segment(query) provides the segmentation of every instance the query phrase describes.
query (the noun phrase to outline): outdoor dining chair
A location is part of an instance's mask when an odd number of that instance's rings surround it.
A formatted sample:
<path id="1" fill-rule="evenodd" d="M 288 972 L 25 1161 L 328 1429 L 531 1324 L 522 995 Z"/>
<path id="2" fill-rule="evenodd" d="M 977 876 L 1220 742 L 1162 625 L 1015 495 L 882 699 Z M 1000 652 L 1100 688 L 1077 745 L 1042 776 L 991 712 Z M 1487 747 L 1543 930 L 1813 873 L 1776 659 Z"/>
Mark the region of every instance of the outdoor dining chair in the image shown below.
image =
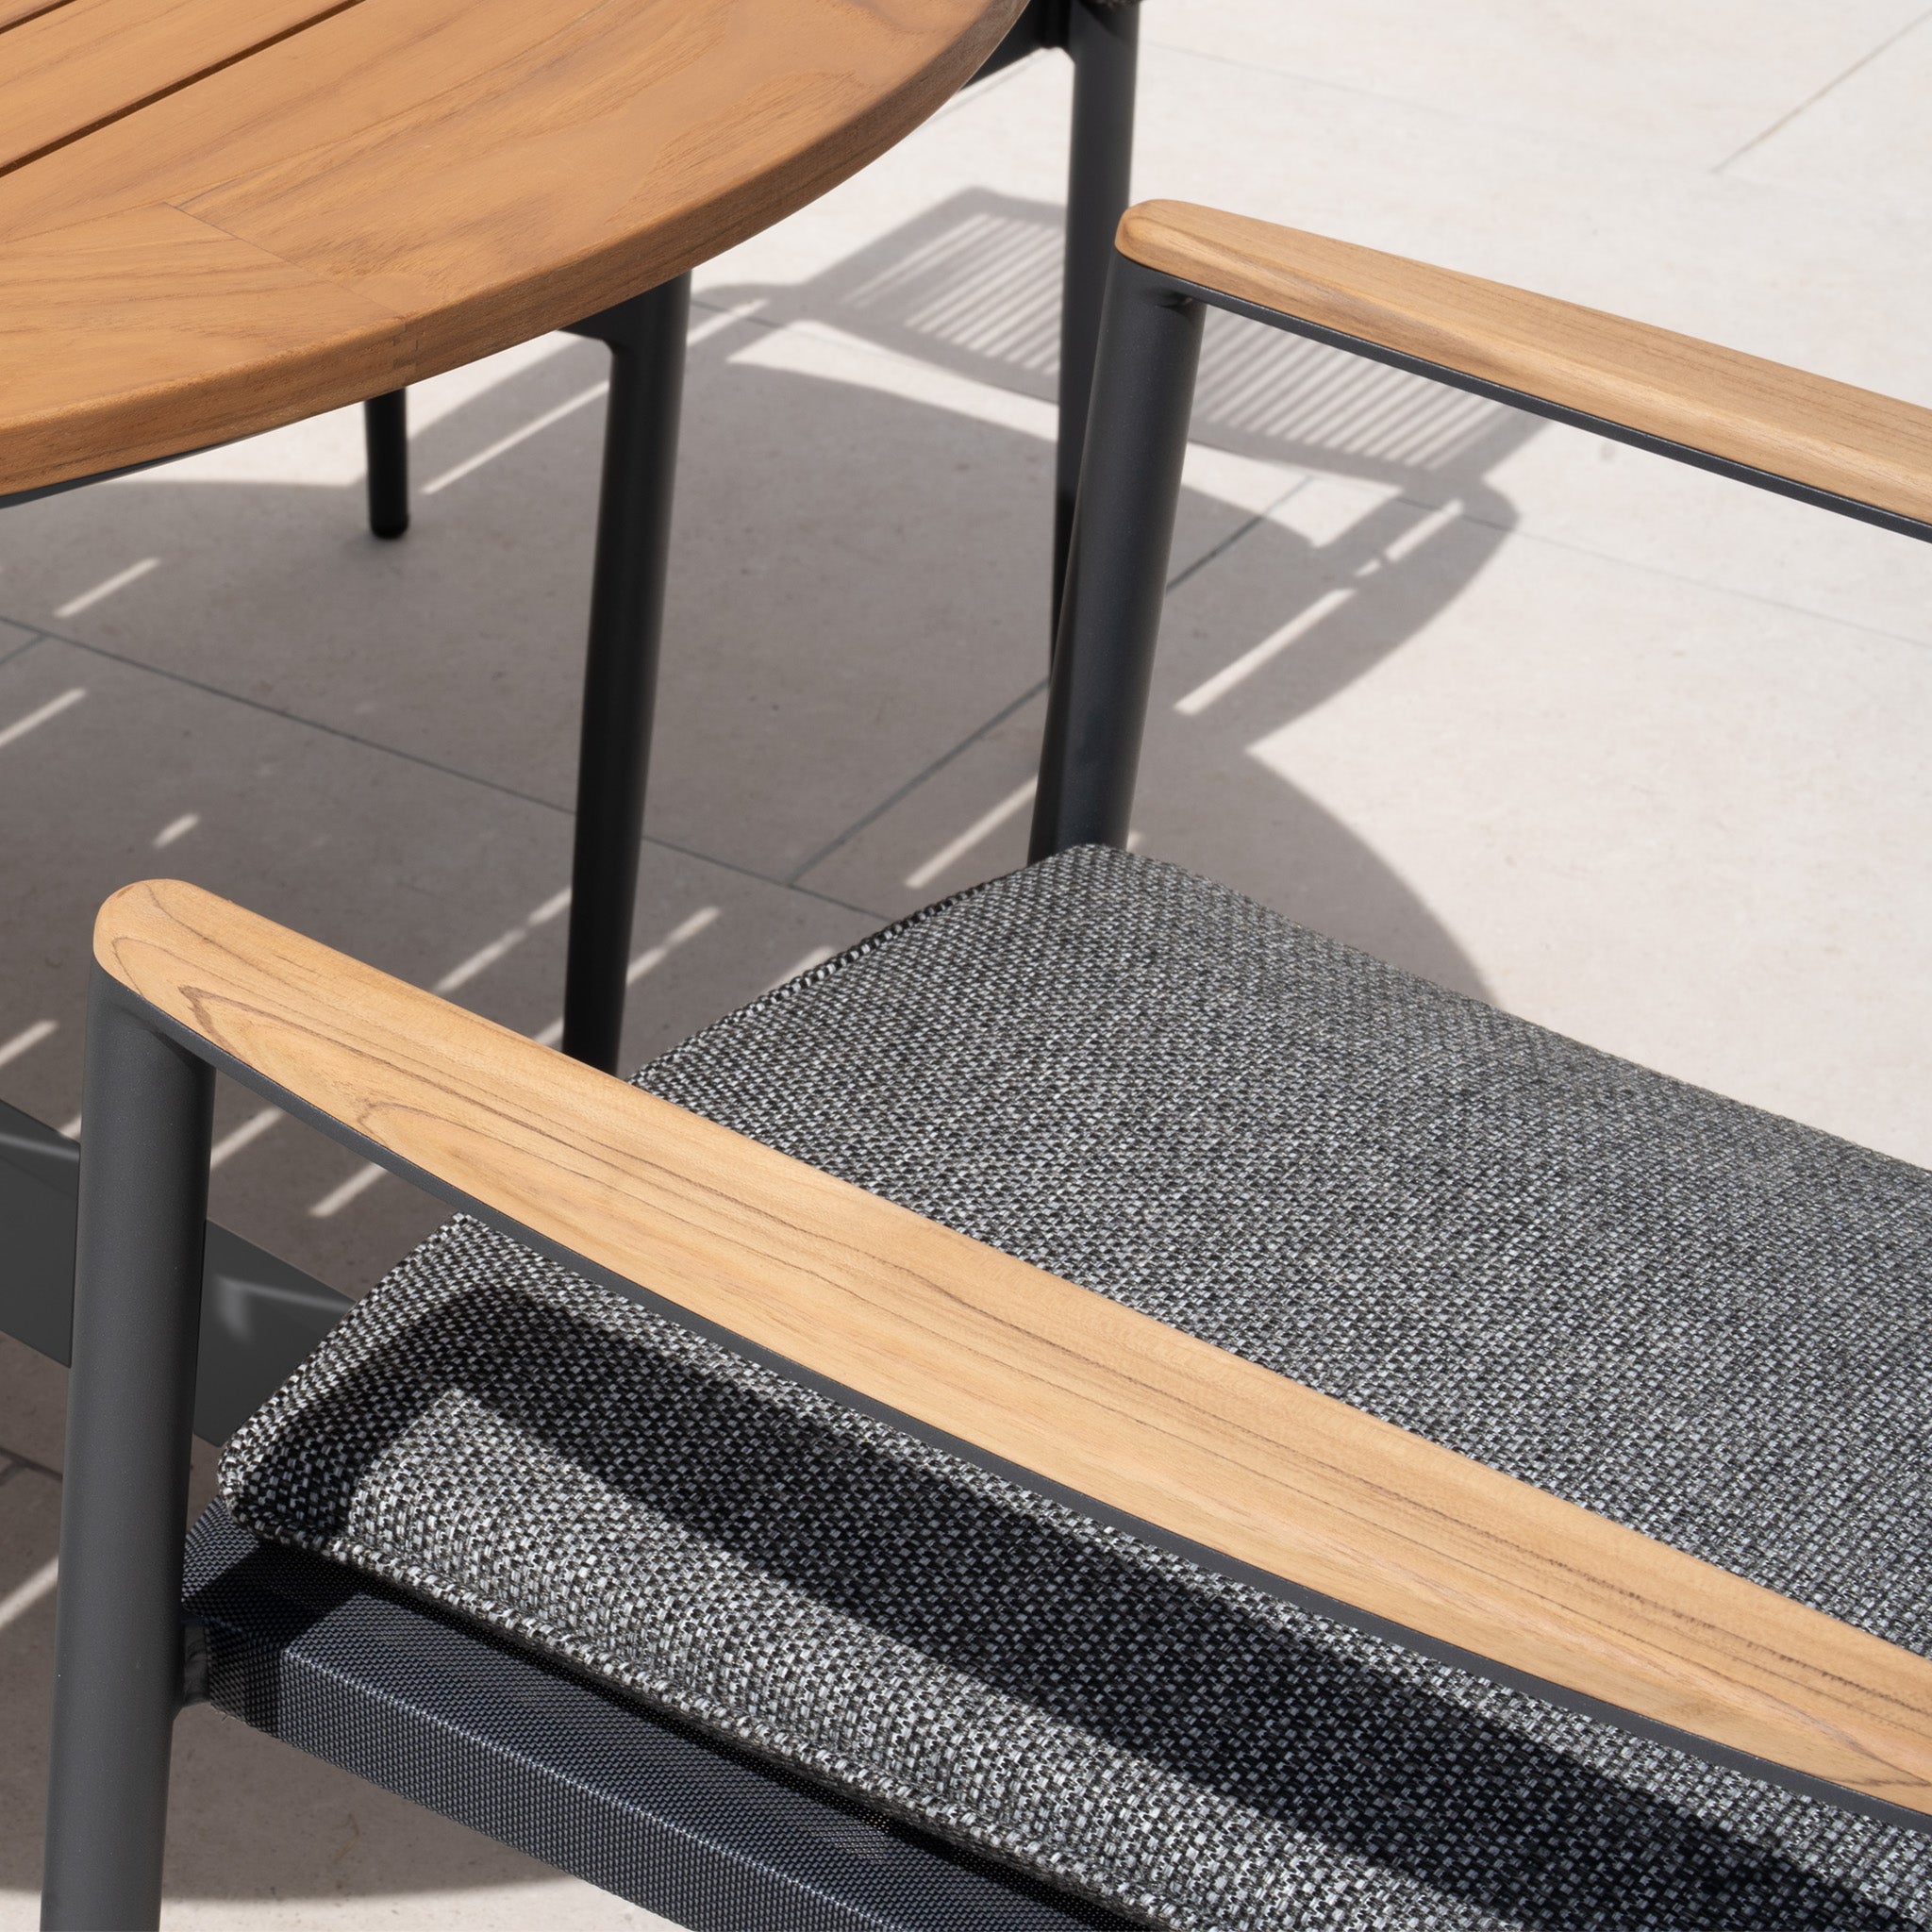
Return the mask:
<path id="1" fill-rule="evenodd" d="M 1635 1928 L 1892 1931 L 1932 1925 L 1932 1174 L 1603 1054 L 1396 970 L 1124 844 L 1205 308 L 1212 305 L 1921 538 L 1932 536 L 1932 413 L 1593 311 L 1257 222 L 1157 203 L 1124 218 L 1103 336 L 1028 866 L 891 926 L 617 1082 L 184 884 L 138 884 L 107 902 L 95 936 L 45 1907 L 50 1926 L 152 1925 L 158 1907 L 171 1724 L 184 1696 L 219 1708 L 693 1927 Z M 452 1203 L 458 1216 L 392 1271 L 227 1445 L 220 1493 L 181 1548 L 211 1084 L 218 1069 Z"/>

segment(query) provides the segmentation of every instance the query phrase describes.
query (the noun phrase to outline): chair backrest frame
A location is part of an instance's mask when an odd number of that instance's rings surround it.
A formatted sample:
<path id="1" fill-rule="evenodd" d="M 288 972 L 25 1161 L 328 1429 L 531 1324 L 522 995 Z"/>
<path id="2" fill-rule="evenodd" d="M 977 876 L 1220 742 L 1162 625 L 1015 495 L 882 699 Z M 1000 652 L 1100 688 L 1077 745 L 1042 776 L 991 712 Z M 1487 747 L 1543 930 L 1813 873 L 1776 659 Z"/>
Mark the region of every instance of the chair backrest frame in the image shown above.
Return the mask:
<path id="1" fill-rule="evenodd" d="M 1117 249 L 1111 268 L 1096 360 L 1055 656 L 1029 851 L 1033 862 L 1084 842 L 1125 844 L 1165 591 L 1206 311 L 1210 307 L 1418 376 L 1899 534 L 1932 541 L 1932 524 L 1464 373 L 1149 267 Z"/>

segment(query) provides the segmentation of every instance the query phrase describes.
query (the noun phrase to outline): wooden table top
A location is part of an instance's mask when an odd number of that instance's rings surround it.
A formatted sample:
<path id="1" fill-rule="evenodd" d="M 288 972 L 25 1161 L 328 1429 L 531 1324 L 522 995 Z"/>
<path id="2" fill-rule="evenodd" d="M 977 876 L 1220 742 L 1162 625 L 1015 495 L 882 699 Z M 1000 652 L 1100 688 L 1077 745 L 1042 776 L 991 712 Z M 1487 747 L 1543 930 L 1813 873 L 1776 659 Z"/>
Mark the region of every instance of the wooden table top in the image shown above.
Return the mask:
<path id="1" fill-rule="evenodd" d="M 246 435 L 400 386 L 588 316 L 708 258 L 821 194 L 898 141 L 970 78 L 1021 10 L 1022 0 L 0 0 L 0 495 Z"/>

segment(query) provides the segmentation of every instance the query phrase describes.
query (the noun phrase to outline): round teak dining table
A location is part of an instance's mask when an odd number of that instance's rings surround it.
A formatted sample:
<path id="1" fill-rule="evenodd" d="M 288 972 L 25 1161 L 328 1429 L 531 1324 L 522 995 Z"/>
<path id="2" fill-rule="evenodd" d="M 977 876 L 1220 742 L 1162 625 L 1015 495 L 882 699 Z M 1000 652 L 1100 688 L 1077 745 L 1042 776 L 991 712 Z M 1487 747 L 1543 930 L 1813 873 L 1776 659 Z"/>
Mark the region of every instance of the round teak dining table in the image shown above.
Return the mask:
<path id="1" fill-rule="evenodd" d="M 0 504 L 154 462 L 362 400 L 397 426 L 404 386 L 561 326 L 605 341 L 613 356 L 586 672 L 564 1013 L 564 1051 L 615 1072 L 622 1034 L 664 584 L 691 268 L 820 195 L 906 135 L 979 70 L 1022 12 L 1024 0 L 0 0 Z"/>
<path id="2" fill-rule="evenodd" d="M 823 193 L 906 135 L 975 73 L 1021 11 L 1021 0 L 0 0 L 0 497 L 152 461 L 362 400 L 585 318 L 674 278 Z"/>
<path id="3" fill-rule="evenodd" d="M 626 986 L 691 269 L 822 194 L 903 138 L 978 71 L 1023 12 L 1024 0 L 0 0 L 0 506 L 369 400 L 560 326 L 606 341 L 612 362 L 579 762 L 563 1049 L 614 1070 Z M 0 1106 L 0 1225 L 20 1266 L 0 1289 L 0 1327 L 65 1360 L 72 1277 L 75 1145 L 49 1127 Z"/>

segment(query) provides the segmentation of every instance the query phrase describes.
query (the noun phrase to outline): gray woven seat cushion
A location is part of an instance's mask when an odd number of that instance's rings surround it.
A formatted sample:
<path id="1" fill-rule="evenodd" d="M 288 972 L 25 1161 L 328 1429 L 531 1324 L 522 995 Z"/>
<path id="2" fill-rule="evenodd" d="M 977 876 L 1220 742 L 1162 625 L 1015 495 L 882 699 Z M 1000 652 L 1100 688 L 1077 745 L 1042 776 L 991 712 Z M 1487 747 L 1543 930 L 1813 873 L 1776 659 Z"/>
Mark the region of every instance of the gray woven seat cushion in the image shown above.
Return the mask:
<path id="1" fill-rule="evenodd" d="M 1157 1924 L 1177 1927 L 1886 1928 L 1932 1925 L 1932 1844 L 1915 1834 L 1846 1816 L 1346 1630 L 1108 1529 L 830 1402 L 458 1218 L 396 1269 L 230 1445 L 221 1485 L 239 1519 L 460 1609 L 746 1744 Z M 1203 880 L 1147 860 L 1089 847 L 937 907 L 732 1016 L 642 1071 L 644 1087 L 961 1230 L 1897 1642 L 1932 1656 L 1932 1567 L 1925 1549 L 1932 1175 L 1603 1056 L 1391 970 Z"/>

